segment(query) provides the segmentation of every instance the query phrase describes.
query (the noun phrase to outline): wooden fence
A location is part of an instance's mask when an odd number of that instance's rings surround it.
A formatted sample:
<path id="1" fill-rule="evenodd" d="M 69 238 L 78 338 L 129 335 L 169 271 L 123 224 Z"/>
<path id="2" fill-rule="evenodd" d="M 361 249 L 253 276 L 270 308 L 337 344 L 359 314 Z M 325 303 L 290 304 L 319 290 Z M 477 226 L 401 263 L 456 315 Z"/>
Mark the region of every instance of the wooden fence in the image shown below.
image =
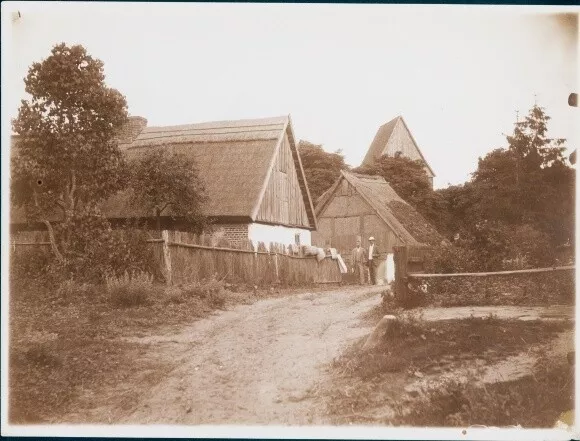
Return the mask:
<path id="1" fill-rule="evenodd" d="M 170 240 L 170 235 L 164 232 L 163 238 L 149 241 L 154 248 L 156 259 L 168 283 L 175 284 L 194 282 L 215 277 L 234 283 L 243 283 L 257 285 L 267 285 L 275 283 L 290 285 L 321 283 L 340 283 L 342 279 L 337 261 L 328 256 L 319 262 L 314 256 L 305 256 L 302 249 L 295 255 L 289 253 L 288 247 L 278 244 L 270 244 L 269 248 L 262 244 L 253 249 L 250 244 L 237 248 L 232 247 L 203 245 L 203 240 L 198 241 L 202 243 L 189 243 Z"/>
<path id="2" fill-rule="evenodd" d="M 315 256 L 305 256 L 304 247 L 292 247 L 274 243 L 267 246 L 261 242 L 256 247 L 250 242 L 234 245 L 224 240 L 217 241 L 209 235 L 201 236 L 186 233 L 163 231 L 161 239 L 149 239 L 146 245 L 153 249 L 152 257 L 155 264 L 168 283 L 176 284 L 200 281 L 216 277 L 231 283 L 242 283 L 261 286 L 277 283 L 292 285 L 335 283 L 342 283 L 342 276 L 337 261 L 328 256 L 319 262 Z M 31 248 L 43 249 L 50 253 L 50 242 L 15 242 L 11 244 L 13 256 Z"/>
<path id="3" fill-rule="evenodd" d="M 574 265 L 506 271 L 484 272 L 460 273 L 424 273 L 424 262 L 426 257 L 430 250 L 429 248 L 419 248 L 400 246 L 394 248 L 395 276 L 395 294 L 397 298 L 401 303 L 405 304 L 409 298 L 410 285 L 412 281 L 433 279 L 467 277 L 473 277 L 478 278 L 485 277 L 540 273 L 564 271 L 568 271 L 576 269 Z"/>

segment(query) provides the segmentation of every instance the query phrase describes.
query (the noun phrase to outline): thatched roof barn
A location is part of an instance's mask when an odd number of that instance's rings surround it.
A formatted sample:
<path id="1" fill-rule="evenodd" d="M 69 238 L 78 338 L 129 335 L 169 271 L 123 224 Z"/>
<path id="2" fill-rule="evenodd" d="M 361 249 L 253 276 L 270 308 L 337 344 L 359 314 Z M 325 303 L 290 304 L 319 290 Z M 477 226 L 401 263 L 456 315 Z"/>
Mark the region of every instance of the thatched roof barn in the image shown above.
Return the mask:
<path id="1" fill-rule="evenodd" d="M 432 186 L 435 174 L 422 153 L 420 149 L 402 116 L 397 116 L 379 128 L 363 160 L 362 165 L 372 166 L 376 160 L 383 156 L 395 157 L 399 155 L 415 160 L 421 160 L 424 164 L 425 170 L 429 178 Z"/>
<path id="2" fill-rule="evenodd" d="M 368 238 L 373 235 L 381 252 L 392 253 L 395 245 L 419 246 L 440 245 L 443 239 L 431 224 L 424 219 L 417 211 L 402 199 L 382 177 L 365 175 L 342 171 L 340 176 L 333 186 L 318 199 L 316 206 L 316 213 L 318 221 L 318 229 L 313 238 L 314 243 L 321 246 L 331 246 L 337 248 L 342 254 L 347 254 L 355 247 L 357 237 L 361 237 L 364 245 L 368 247 Z"/>
<path id="3" fill-rule="evenodd" d="M 215 122 L 159 127 L 147 127 L 147 120 L 141 117 L 131 117 L 129 123 L 119 135 L 119 145 L 130 159 L 153 149 L 166 149 L 193 157 L 197 163 L 199 174 L 205 185 L 209 199 L 204 213 L 211 218 L 216 226 L 224 231 L 225 237 L 234 242 L 252 239 L 267 242 L 273 241 L 310 244 L 310 231 L 316 229 L 316 220 L 289 116 L 271 118 Z M 103 204 L 102 210 L 110 220 L 119 221 L 134 218 L 153 218 L 154 214 L 130 207 L 128 194 L 120 193 Z M 163 224 L 171 229 L 171 219 L 168 215 Z M 13 223 L 20 221 L 12 216 Z"/>

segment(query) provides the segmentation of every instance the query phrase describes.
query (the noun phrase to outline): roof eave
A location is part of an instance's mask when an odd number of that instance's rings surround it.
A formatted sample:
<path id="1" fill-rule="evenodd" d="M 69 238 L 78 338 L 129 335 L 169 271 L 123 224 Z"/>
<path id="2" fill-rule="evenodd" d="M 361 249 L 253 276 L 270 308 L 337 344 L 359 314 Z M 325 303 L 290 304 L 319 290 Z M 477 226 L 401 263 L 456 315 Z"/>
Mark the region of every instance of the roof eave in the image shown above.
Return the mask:
<path id="1" fill-rule="evenodd" d="M 431 173 L 434 178 L 436 176 L 434 172 L 428 162 L 424 156 L 415 139 L 412 133 L 409 129 L 403 117 L 401 115 L 400 117 L 401 121 L 402 121 L 414 144 L 418 152 L 424 163 L 427 167 Z"/>

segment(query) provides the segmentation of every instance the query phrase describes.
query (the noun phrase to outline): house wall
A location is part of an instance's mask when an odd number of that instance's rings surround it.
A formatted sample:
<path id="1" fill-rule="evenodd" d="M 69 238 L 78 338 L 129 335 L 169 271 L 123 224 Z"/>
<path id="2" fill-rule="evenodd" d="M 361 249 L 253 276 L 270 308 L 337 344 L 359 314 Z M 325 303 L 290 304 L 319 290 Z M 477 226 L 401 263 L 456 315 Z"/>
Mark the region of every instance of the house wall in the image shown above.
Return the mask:
<path id="1" fill-rule="evenodd" d="M 312 235 L 313 244 L 317 246 L 335 248 L 342 254 L 348 257 L 355 246 L 357 237 L 361 236 L 364 247 L 368 246 L 368 238 L 374 235 L 379 251 L 392 253 L 394 246 L 403 245 L 402 241 L 398 238 L 387 224 L 375 213 L 373 209 L 354 189 L 346 180 L 342 179 L 325 208 L 318 216 L 318 229 Z"/>
<path id="2" fill-rule="evenodd" d="M 297 170 L 286 133 L 277 153 L 276 161 L 274 166 L 260 207 L 256 217 L 256 221 L 261 221 L 295 227 L 308 227 L 310 226 L 301 188 L 299 184 Z"/>
<path id="3" fill-rule="evenodd" d="M 212 235 L 224 238 L 233 244 L 240 244 L 245 242 L 249 239 L 248 233 L 248 229 L 249 225 L 244 223 L 234 224 L 219 224 L 215 225 L 212 229 Z"/>
<path id="4" fill-rule="evenodd" d="M 415 144 L 409 132 L 406 128 L 405 125 L 401 119 L 399 119 L 396 124 L 384 150 L 383 155 L 394 157 L 398 151 L 403 156 L 415 160 L 419 160 L 423 161 L 423 159 L 419 153 Z M 433 185 L 433 175 L 427 166 L 425 170 L 430 180 Z"/>
<path id="5" fill-rule="evenodd" d="M 255 243 L 260 242 L 267 244 L 271 242 L 281 243 L 287 245 L 295 243 L 297 233 L 299 235 L 300 245 L 311 245 L 311 231 L 303 228 L 289 227 L 274 225 L 268 225 L 256 223 L 253 223 L 248 226 L 248 236 L 251 241 Z"/>

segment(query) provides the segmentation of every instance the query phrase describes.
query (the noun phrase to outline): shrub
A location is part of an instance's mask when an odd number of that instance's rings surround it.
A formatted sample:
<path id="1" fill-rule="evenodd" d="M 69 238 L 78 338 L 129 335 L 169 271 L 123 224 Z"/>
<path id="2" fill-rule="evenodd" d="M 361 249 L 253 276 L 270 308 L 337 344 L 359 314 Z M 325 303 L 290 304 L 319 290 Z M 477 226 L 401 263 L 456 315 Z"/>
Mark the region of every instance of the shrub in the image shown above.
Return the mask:
<path id="1" fill-rule="evenodd" d="M 434 249 L 425 257 L 425 271 L 429 273 L 446 273 L 469 272 L 475 270 L 478 266 L 478 258 L 474 251 L 467 248 L 456 246 L 442 246 Z"/>
<path id="2" fill-rule="evenodd" d="M 183 290 L 179 287 L 167 287 L 164 292 L 164 303 L 169 304 L 181 304 L 186 301 Z"/>
<path id="3" fill-rule="evenodd" d="M 524 260 L 528 267 L 538 267 L 550 265 L 554 263 L 556 257 L 554 248 L 551 244 L 549 236 L 547 234 L 536 229 L 530 225 L 522 225 L 515 228 L 508 238 L 509 249 L 508 256 L 513 260 L 519 259 Z"/>
<path id="4" fill-rule="evenodd" d="M 126 273 L 145 272 L 156 275 L 152 248 L 145 243 L 146 233 L 136 225 L 128 224 L 119 229 L 113 230 L 108 220 L 95 208 L 89 208 L 71 218 L 66 223 L 55 226 L 55 234 L 65 262 L 59 262 L 52 258 L 49 267 L 49 272 L 59 276 L 61 280 L 71 279 L 96 284 L 104 282 L 106 276 L 122 276 Z"/>
<path id="5" fill-rule="evenodd" d="M 16 289 L 34 282 L 46 276 L 51 258 L 50 250 L 38 247 L 12 249 L 10 255 L 10 283 L 12 287 Z M 44 283 L 47 283 L 45 278 Z"/>
<path id="6" fill-rule="evenodd" d="M 149 304 L 155 291 L 153 283 L 153 277 L 149 274 L 142 272 L 138 272 L 130 273 L 126 272 L 121 276 L 110 276 L 106 277 L 106 285 L 110 300 L 114 305 L 124 307 L 131 307 Z"/>
<path id="7" fill-rule="evenodd" d="M 195 297 L 206 300 L 213 307 L 220 309 L 224 307 L 228 297 L 225 288 L 225 283 L 215 277 L 207 281 L 195 282 L 182 286 L 183 295 L 186 297 Z"/>
<path id="8" fill-rule="evenodd" d="M 94 286 L 87 283 L 81 283 L 71 279 L 62 282 L 59 286 L 56 291 L 58 296 L 65 297 L 79 296 L 83 296 L 92 294 L 94 290 Z"/>

